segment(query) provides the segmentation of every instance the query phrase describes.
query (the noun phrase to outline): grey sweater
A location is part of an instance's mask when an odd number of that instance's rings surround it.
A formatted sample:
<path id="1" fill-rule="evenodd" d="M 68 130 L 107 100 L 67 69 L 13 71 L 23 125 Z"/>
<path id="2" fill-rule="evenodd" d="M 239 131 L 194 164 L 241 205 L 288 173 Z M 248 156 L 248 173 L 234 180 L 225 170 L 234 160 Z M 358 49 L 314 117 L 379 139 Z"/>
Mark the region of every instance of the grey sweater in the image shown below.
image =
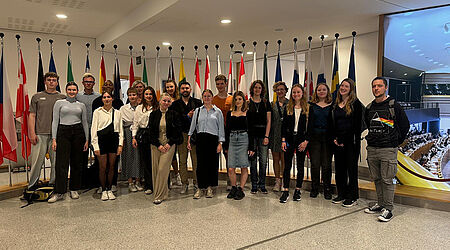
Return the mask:
<path id="1" fill-rule="evenodd" d="M 74 98 L 67 97 L 66 99 L 56 101 L 53 110 L 52 133 L 52 139 L 57 139 L 57 134 L 58 126 L 59 124 L 66 125 L 74 125 L 80 123 L 82 123 L 85 136 L 87 141 L 89 137 L 88 131 L 89 131 L 87 120 L 87 114 L 85 105 Z"/>

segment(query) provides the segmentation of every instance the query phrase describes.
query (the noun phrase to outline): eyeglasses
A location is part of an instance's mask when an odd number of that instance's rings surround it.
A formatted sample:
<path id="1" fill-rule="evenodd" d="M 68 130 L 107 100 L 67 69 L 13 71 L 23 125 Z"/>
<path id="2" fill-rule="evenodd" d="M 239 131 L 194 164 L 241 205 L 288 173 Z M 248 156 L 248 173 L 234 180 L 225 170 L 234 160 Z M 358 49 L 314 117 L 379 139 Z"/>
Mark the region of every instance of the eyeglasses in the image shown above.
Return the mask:
<path id="1" fill-rule="evenodd" d="M 83 81 L 83 83 L 86 83 L 95 84 L 95 81 Z"/>

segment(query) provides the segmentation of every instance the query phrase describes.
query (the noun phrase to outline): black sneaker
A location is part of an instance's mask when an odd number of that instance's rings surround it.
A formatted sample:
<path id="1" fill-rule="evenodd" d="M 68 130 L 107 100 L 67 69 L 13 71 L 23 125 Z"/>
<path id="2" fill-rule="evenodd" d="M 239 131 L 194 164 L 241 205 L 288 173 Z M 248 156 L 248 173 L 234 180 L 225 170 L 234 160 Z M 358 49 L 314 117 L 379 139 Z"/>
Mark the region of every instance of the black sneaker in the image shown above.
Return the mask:
<path id="1" fill-rule="evenodd" d="M 372 214 L 378 213 L 382 211 L 383 209 L 383 207 L 379 205 L 378 204 L 378 203 L 373 204 L 375 205 L 370 206 L 364 210 L 365 213 Z"/>
<path id="2" fill-rule="evenodd" d="M 330 191 L 326 191 L 325 189 L 324 194 L 324 198 L 327 200 L 331 200 L 332 199 L 332 195 Z"/>
<path id="3" fill-rule="evenodd" d="M 252 188 L 251 190 L 251 194 L 256 194 L 258 190 L 256 189 L 258 188 Z"/>
<path id="4" fill-rule="evenodd" d="M 310 193 L 310 197 L 315 198 L 318 196 L 319 192 L 316 190 L 312 190 Z"/>
<path id="5" fill-rule="evenodd" d="M 286 203 L 288 201 L 289 195 L 289 191 L 282 191 L 282 194 L 280 198 L 280 203 Z"/>
<path id="6" fill-rule="evenodd" d="M 293 197 L 294 202 L 295 201 L 300 201 L 301 199 L 301 191 L 299 189 L 295 189 Z"/>
<path id="7" fill-rule="evenodd" d="M 244 198 L 245 196 L 245 194 L 240 186 L 239 188 L 238 186 L 237 191 L 234 198 L 236 200 L 240 200 Z"/>
<path id="8" fill-rule="evenodd" d="M 342 202 L 346 199 L 342 198 L 344 197 L 339 196 L 335 197 L 332 201 L 332 203 L 337 204 L 343 203 Z"/>
<path id="9" fill-rule="evenodd" d="M 382 222 L 387 222 L 391 220 L 393 216 L 392 212 L 389 210 L 384 208 L 382 209 L 382 213 L 379 217 L 378 215 L 378 220 Z"/>
<path id="10" fill-rule="evenodd" d="M 232 186 L 231 190 L 227 196 L 228 199 L 231 199 L 235 198 L 236 194 L 238 190 L 236 186 Z"/>
<path id="11" fill-rule="evenodd" d="M 265 187 L 260 189 L 261 193 L 266 194 L 268 194 L 268 191 Z"/>
<path id="12" fill-rule="evenodd" d="M 342 205 L 342 206 L 347 207 L 352 207 L 356 205 L 357 205 L 357 200 L 347 199 L 345 199 Z"/>

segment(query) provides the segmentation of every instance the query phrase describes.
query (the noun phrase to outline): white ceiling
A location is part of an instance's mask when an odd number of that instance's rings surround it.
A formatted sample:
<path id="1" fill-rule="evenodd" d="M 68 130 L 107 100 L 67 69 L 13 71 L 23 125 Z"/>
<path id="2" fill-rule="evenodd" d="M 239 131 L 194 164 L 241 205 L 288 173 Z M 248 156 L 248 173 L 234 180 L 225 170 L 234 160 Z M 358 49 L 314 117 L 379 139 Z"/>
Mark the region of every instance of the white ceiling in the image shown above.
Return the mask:
<path id="1" fill-rule="evenodd" d="M 214 45 L 219 43 L 221 53 L 225 57 L 229 52 L 229 44 L 234 43 L 239 50 L 238 41 L 247 43 L 246 50 L 251 49 L 251 42 L 258 41 L 258 53 L 263 51 L 263 42 L 268 39 L 270 54 L 276 51 L 276 42 L 279 38 L 283 41 L 281 51 L 292 51 L 292 37 L 299 37 L 299 49 L 306 48 L 307 36 L 313 36 L 313 42 L 318 43 L 320 34 L 329 34 L 327 41 L 331 42 L 334 38 L 334 33 L 338 32 L 343 37 L 349 37 L 354 29 L 360 34 L 378 30 L 378 15 L 399 11 L 448 4 L 448 0 L 339 0 L 277 0 L 228 0 L 224 1 L 214 0 L 1 0 L 0 17 L 0 29 L 8 29 L 95 38 L 97 50 L 101 43 L 105 43 L 108 50 L 112 50 L 112 44 L 118 44 L 120 53 L 127 53 L 129 44 L 137 48 L 146 45 L 148 56 L 155 56 L 155 46 L 165 47 L 160 44 L 165 40 L 172 43 L 175 55 L 179 55 L 181 45 L 186 47 L 185 57 L 193 57 L 193 45 L 199 45 L 201 53 L 204 53 L 204 45 L 208 43 L 210 56 L 214 54 Z M 64 13 L 69 17 L 65 20 L 60 20 L 55 17 L 56 13 Z M 227 25 L 219 23 L 222 18 L 232 19 L 232 23 Z M 161 56 L 167 56 L 168 50 L 162 47 Z M 280 28 L 284 31 L 274 31 Z"/>

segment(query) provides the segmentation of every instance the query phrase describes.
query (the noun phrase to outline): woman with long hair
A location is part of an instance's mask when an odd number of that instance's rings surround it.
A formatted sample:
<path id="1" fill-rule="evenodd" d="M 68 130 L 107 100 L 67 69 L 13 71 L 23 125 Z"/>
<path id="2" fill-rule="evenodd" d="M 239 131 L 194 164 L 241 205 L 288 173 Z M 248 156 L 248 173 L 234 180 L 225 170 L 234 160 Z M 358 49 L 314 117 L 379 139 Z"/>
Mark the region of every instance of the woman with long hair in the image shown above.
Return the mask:
<path id="1" fill-rule="evenodd" d="M 162 93 L 159 103 L 159 109 L 158 109 L 151 113 L 149 120 L 152 161 L 152 173 L 154 193 L 154 204 L 159 204 L 164 200 L 168 198 L 168 184 L 167 180 L 170 172 L 170 165 L 177 145 L 182 143 L 181 124 L 180 118 L 176 111 L 168 109 L 172 102 L 171 96 L 167 93 Z"/>
<path id="2" fill-rule="evenodd" d="M 225 136 L 224 151 L 228 153 L 227 168 L 230 181 L 232 186 L 227 198 L 231 199 L 240 200 L 246 196 L 243 191 L 248 177 L 248 172 L 249 162 L 248 157 L 254 155 L 253 143 L 252 138 L 248 135 L 247 103 L 245 99 L 245 96 L 241 90 L 234 93 L 232 102 L 231 109 L 227 114 L 225 132 Z M 240 186 L 236 188 L 236 168 L 240 168 L 241 170 Z"/>
<path id="3" fill-rule="evenodd" d="M 141 104 L 143 97 L 143 93 L 146 86 L 145 85 L 142 81 L 138 80 L 136 80 L 131 86 L 137 90 L 137 101 L 138 105 Z"/>
<path id="4" fill-rule="evenodd" d="M 329 87 L 324 83 L 319 83 L 316 87 L 310 103 L 308 122 L 307 137 L 309 144 L 308 152 L 309 152 L 311 163 L 311 169 L 312 189 L 309 197 L 316 198 L 319 193 L 320 181 L 322 178 L 323 184 L 323 188 L 324 198 L 328 200 L 332 199 L 331 190 L 331 161 L 332 155 L 329 119 L 330 121 L 332 106 L 332 98 Z"/>
<path id="5" fill-rule="evenodd" d="M 297 172 L 296 186 L 293 197 L 293 201 L 300 201 L 301 197 L 301 192 L 300 190 L 302 186 L 304 175 L 304 165 L 306 150 L 308 143 L 306 139 L 307 121 L 309 110 L 309 106 L 304 93 L 304 89 L 299 83 L 292 86 L 290 98 L 284 113 L 284 117 L 282 125 L 282 150 L 284 151 L 285 165 L 283 176 L 283 185 L 282 194 L 280 198 L 280 202 L 283 203 L 287 202 L 289 195 L 290 173 L 292 166 L 294 153 L 296 154 Z"/>
<path id="6" fill-rule="evenodd" d="M 191 139 L 195 131 L 196 134 L 196 138 L 195 142 L 197 154 L 197 178 L 198 188 L 194 195 L 194 199 L 200 199 L 202 192 L 206 190 L 206 198 L 212 198 L 214 195 L 212 188 L 218 186 L 219 153 L 222 151 L 222 143 L 225 142 L 224 119 L 221 111 L 219 108 L 212 104 L 213 94 L 210 89 L 205 89 L 202 94 L 203 106 L 196 108 L 193 117 L 188 135 L 188 149 L 191 150 Z"/>
<path id="7" fill-rule="evenodd" d="M 164 92 L 169 94 L 172 99 L 172 103 L 180 98 L 178 87 L 175 81 L 173 80 L 168 80 L 165 85 Z M 175 152 L 172 162 L 173 173 L 171 183 L 172 181 L 172 185 L 182 186 L 181 177 L 179 173 L 178 164 Z"/>
<path id="8" fill-rule="evenodd" d="M 94 149 L 94 153 L 97 157 L 99 162 L 99 177 L 102 188 L 102 194 L 101 199 L 102 201 L 111 200 L 115 200 L 116 198 L 111 189 L 114 175 L 114 169 L 116 157 L 121 154 L 123 145 L 123 124 L 120 111 L 117 110 L 112 107 L 113 97 L 109 92 L 105 91 L 102 94 L 102 100 L 104 105 L 94 111 L 91 130 L 92 142 Z"/>
<path id="9" fill-rule="evenodd" d="M 150 148 L 149 131 L 149 117 L 152 111 L 156 110 L 158 107 L 158 103 L 154 89 L 149 86 L 144 89 L 142 103 L 136 107 L 135 114 L 133 119 L 132 132 L 132 141 L 133 147 L 138 148 L 141 166 L 143 168 L 144 178 L 144 187 L 141 187 L 140 183 L 136 182 L 135 186 L 138 191 L 145 190 L 145 194 L 150 194 L 153 192 L 152 177 L 151 152 Z"/>
<path id="10" fill-rule="evenodd" d="M 77 191 L 81 188 L 82 164 L 82 157 L 83 151 L 87 151 L 88 147 L 89 128 L 88 128 L 86 108 L 84 104 L 76 100 L 78 89 L 78 85 L 74 82 L 68 82 L 66 88 L 67 98 L 55 102 L 53 109 L 52 132 L 52 150 L 56 152 L 56 160 L 55 169 L 56 173 L 55 186 L 55 192 L 48 202 L 52 203 L 62 199 L 67 191 L 67 181 L 69 166 L 70 163 L 70 178 L 69 182 L 70 196 L 73 199 L 78 199 L 79 195 Z"/>
<path id="11" fill-rule="evenodd" d="M 276 101 L 271 102 L 272 109 L 271 120 L 271 126 L 269 144 L 269 148 L 272 153 L 273 163 L 273 167 L 276 180 L 273 191 L 277 192 L 281 191 L 282 181 L 282 177 L 285 163 L 284 159 L 284 155 L 281 146 L 282 141 L 281 137 L 281 133 L 282 123 L 284 119 L 284 111 L 288 103 L 288 98 L 287 100 L 286 95 L 288 88 L 284 82 L 279 81 L 274 84 L 273 89 L 277 96 Z"/>
<path id="12" fill-rule="evenodd" d="M 358 159 L 360 152 L 360 147 L 362 123 L 363 106 L 356 96 L 356 88 L 353 79 L 346 78 L 340 84 L 336 100 L 332 110 L 332 139 L 334 144 L 335 166 L 335 176 L 338 195 L 333 199 L 333 203 L 337 204 L 341 204 L 346 207 L 351 207 L 357 204 L 357 199 L 359 198 L 358 187 Z"/>

